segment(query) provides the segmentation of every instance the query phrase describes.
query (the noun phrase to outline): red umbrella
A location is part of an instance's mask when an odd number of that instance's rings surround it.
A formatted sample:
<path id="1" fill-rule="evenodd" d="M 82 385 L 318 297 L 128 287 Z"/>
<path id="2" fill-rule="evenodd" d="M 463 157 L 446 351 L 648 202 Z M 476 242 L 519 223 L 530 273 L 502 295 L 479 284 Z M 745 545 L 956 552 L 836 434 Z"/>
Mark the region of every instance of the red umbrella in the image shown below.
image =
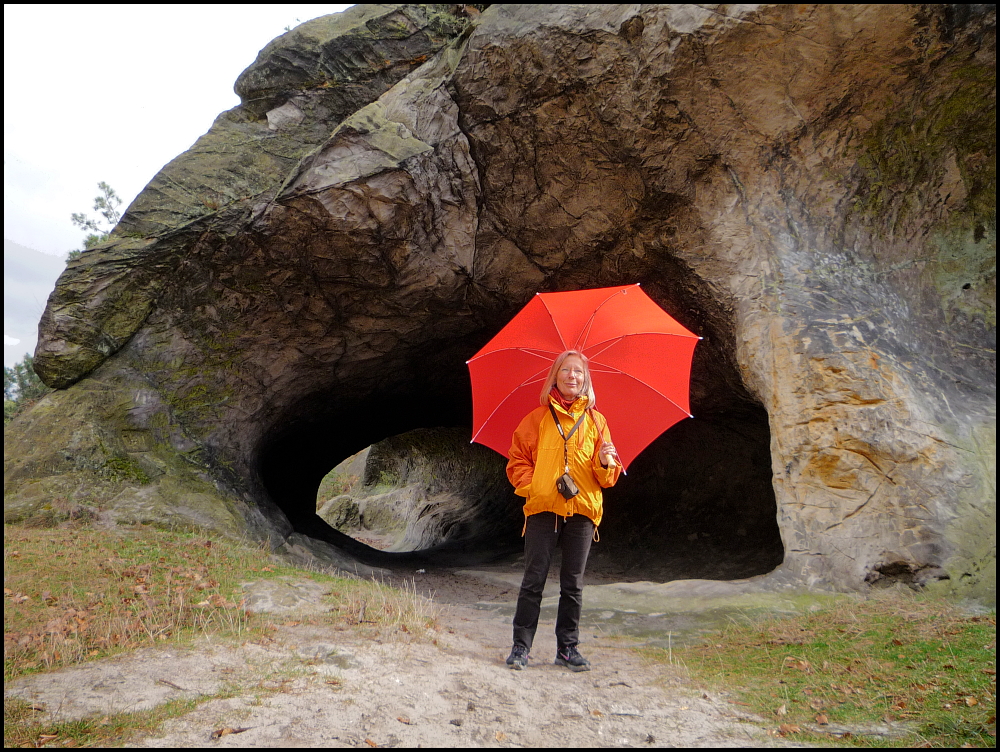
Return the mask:
<path id="1" fill-rule="evenodd" d="M 473 439 L 507 456 L 515 428 L 528 412 L 539 406 L 539 393 L 554 359 L 565 350 L 576 349 L 588 357 L 599 411 L 607 417 L 619 457 L 625 469 L 650 442 L 680 420 L 691 416 L 689 409 L 689 377 L 694 348 L 700 338 L 686 329 L 649 298 L 638 285 L 538 294 L 481 350 L 468 362 L 473 388 Z"/>

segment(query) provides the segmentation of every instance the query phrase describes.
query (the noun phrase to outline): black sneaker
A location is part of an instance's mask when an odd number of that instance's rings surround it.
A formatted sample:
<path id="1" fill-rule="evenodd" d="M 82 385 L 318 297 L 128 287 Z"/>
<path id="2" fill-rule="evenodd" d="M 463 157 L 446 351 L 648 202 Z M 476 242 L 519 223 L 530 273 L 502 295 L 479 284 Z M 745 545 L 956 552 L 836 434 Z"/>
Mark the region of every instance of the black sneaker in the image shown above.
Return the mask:
<path id="1" fill-rule="evenodd" d="M 574 672 L 590 671 L 590 662 L 581 655 L 575 646 L 562 648 L 557 651 L 557 655 L 554 664 L 564 666 Z"/>
<path id="2" fill-rule="evenodd" d="M 510 654 L 506 660 L 506 664 L 513 670 L 522 670 L 527 667 L 528 659 L 528 648 L 515 644 L 512 649 Z"/>

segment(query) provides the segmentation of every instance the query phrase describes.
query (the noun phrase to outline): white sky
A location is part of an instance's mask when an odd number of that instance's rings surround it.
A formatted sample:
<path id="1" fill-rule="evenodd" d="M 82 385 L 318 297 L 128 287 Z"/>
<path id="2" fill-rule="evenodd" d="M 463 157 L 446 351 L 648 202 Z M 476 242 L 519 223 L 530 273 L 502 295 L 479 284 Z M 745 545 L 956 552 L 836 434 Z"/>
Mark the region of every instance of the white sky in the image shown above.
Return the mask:
<path id="1" fill-rule="evenodd" d="M 109 183 L 123 200 L 122 211 L 166 162 L 185 150 L 210 127 L 217 114 L 240 103 L 232 88 L 238 75 L 255 60 L 258 51 L 289 26 L 344 9 L 349 5 L 278 4 L 260 5 L 4 5 L 4 237 L 29 248 L 59 256 L 82 246 L 83 233 L 69 222 L 73 211 L 96 215 L 92 208 L 99 180 Z"/>

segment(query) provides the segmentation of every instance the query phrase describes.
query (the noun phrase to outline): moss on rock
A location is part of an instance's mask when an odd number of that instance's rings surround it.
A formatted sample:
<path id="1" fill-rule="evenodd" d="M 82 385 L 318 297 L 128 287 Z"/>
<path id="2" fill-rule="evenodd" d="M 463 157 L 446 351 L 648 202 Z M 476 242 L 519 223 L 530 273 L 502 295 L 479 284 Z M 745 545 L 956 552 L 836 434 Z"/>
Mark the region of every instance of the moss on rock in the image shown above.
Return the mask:
<path id="1" fill-rule="evenodd" d="M 883 106 L 887 114 L 864 134 L 858 163 L 863 174 L 854 209 L 870 223 L 886 231 L 924 209 L 925 191 L 917 188 L 941 183 L 952 154 L 964 186 L 965 202 L 964 211 L 969 214 L 972 224 L 995 223 L 996 213 L 996 73 L 993 67 L 971 61 L 951 72 L 948 81 L 930 89 L 927 93 L 905 102 L 890 101 Z"/>

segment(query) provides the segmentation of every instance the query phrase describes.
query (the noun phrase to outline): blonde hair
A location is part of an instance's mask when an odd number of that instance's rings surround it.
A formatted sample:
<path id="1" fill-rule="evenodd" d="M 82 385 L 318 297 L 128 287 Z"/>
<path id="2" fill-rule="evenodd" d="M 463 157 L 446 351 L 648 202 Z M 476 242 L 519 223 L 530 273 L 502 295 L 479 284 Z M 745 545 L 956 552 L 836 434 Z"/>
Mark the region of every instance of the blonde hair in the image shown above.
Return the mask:
<path id="1" fill-rule="evenodd" d="M 544 382 L 540 395 L 540 404 L 546 407 L 549 403 L 549 395 L 556 382 L 556 378 L 559 371 L 568 357 L 575 356 L 582 362 L 584 373 L 584 384 L 579 396 L 586 396 L 588 400 L 587 409 L 593 408 L 596 403 L 596 399 L 591 378 L 588 358 L 580 352 L 575 350 L 566 350 L 556 358 Z"/>

